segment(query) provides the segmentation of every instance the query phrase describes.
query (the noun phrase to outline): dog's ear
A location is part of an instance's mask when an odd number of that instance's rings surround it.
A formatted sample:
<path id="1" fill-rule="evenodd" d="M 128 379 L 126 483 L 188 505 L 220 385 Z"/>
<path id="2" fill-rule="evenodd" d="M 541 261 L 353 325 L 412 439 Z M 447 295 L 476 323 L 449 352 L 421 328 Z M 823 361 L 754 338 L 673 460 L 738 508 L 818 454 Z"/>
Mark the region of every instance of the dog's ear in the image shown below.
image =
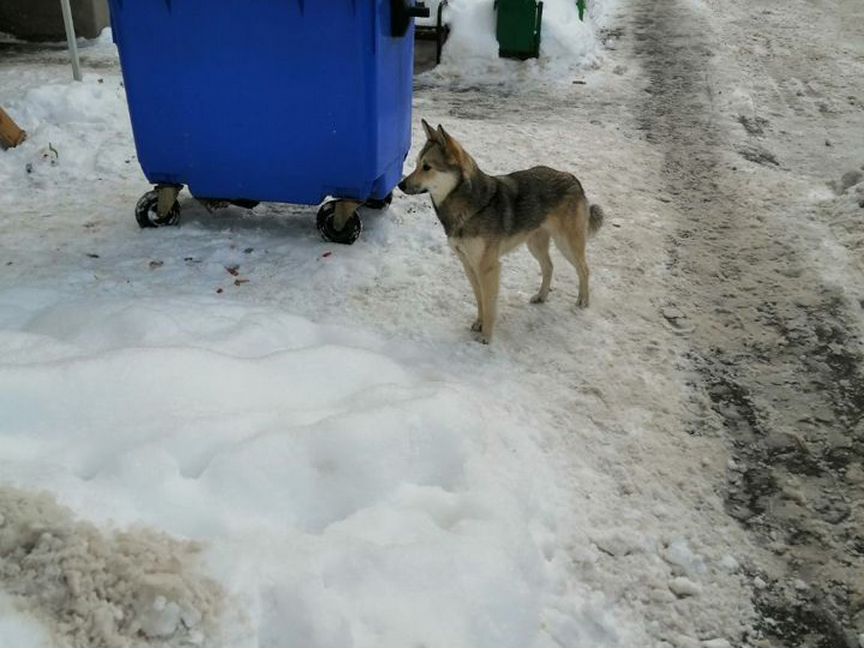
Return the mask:
<path id="1" fill-rule="evenodd" d="M 477 170 L 476 164 L 459 143 L 446 132 L 442 125 L 439 124 L 438 131 L 439 140 L 442 144 L 447 155 L 460 167 L 462 175 L 463 181 L 470 186 L 473 177 Z"/>
<path id="2" fill-rule="evenodd" d="M 438 141 L 438 135 L 437 131 L 426 122 L 425 119 L 421 119 L 421 123 L 426 133 L 428 141 Z"/>
<path id="3" fill-rule="evenodd" d="M 442 125 L 439 124 L 437 132 L 438 137 L 438 141 L 442 143 L 448 153 L 452 156 L 461 164 L 464 163 L 465 153 L 461 146 L 446 132 Z"/>

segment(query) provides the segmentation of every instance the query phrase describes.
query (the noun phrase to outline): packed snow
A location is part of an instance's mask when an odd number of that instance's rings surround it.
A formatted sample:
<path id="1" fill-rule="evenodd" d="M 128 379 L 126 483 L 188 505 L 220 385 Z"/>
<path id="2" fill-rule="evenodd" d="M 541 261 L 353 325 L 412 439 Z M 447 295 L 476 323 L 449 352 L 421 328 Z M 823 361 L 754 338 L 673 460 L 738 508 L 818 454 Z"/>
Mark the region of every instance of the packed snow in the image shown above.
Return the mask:
<path id="1" fill-rule="evenodd" d="M 520 258 L 505 272 L 499 338 L 491 349 L 476 344 L 469 334 L 470 294 L 426 199 L 399 196 L 381 217 L 366 213 L 364 238 L 350 249 L 323 244 L 313 230 L 313 208 L 271 205 L 209 213 L 185 197 L 182 227 L 139 232 L 130 212 L 148 186 L 138 168 L 120 74 L 105 36 L 84 49 L 85 82 L 71 83 L 61 55 L 0 67 L 1 103 L 29 133 L 28 141 L 0 157 L 0 491 L 0 503 L 37 496 L 46 517 L 40 524 L 66 543 L 46 538 L 42 558 L 61 570 L 67 549 L 94 542 L 121 565 L 131 553 L 119 536 L 151 549 L 198 598 L 168 588 L 112 599 L 115 630 L 135 646 L 302 646 L 548 647 L 719 646 L 748 630 L 752 614 L 741 566 L 748 548 L 703 474 L 723 474 L 727 456 L 709 439 L 691 439 L 679 425 L 686 388 L 674 372 L 684 349 L 655 313 L 661 234 L 654 212 L 630 214 L 626 225 L 639 232 L 632 246 L 615 240 L 623 199 L 610 199 L 622 184 L 637 183 L 631 157 L 651 155 L 600 124 L 585 124 L 579 137 L 592 138 L 597 148 L 576 161 L 577 141 L 561 142 L 562 128 L 544 130 L 533 144 L 554 164 L 585 163 L 588 191 L 605 199 L 613 218 L 594 244 L 595 303 L 587 313 L 574 313 L 575 275 L 559 261 L 553 300 L 541 310 L 526 304 L 539 279 L 533 260 Z M 510 82 L 514 74 L 553 80 L 601 61 L 600 30 L 614 18 L 615 3 L 590 2 L 585 23 L 577 21 L 575 2 L 547 0 L 541 60 L 523 64 L 498 60 L 489 1 L 452 1 L 448 10 L 453 30 L 443 65 L 426 77 L 437 83 Z M 16 570 L 4 554 L 0 566 L 0 637 L 19 646 L 87 645 L 62 619 L 60 601 L 47 604 L 32 593 L 41 586 L 39 571 Z M 415 105 L 432 119 L 449 120 L 484 165 L 528 162 L 495 136 L 500 124 L 473 122 L 433 93 L 420 94 Z M 19 539 L 33 532 L 33 525 L 0 509 L 0 538 Z M 96 606 L 74 610 L 74 628 L 98 626 L 103 598 Z M 191 598 L 206 624 L 181 620 Z M 644 290 L 625 272 L 639 258 Z M 82 570 L 102 574 L 85 551 Z M 513 115 L 508 129 L 518 132 L 525 115 Z M 619 145 L 617 162 L 602 156 Z"/>
<path id="2" fill-rule="evenodd" d="M 450 0 L 444 11 L 444 18 L 451 31 L 443 50 L 442 64 L 428 76 L 445 84 L 508 84 L 541 81 L 570 83 L 575 72 L 596 67 L 603 59 L 603 30 L 609 27 L 618 8 L 619 0 L 588 0 L 586 13 L 580 21 L 576 0 L 545 0 L 543 4 L 540 51 L 538 59 L 521 62 L 499 58 L 496 36 L 496 17 L 493 0 Z"/>
<path id="3" fill-rule="evenodd" d="M 49 490 L 92 519 L 123 524 L 144 523 L 179 536 L 213 541 L 212 568 L 239 590 L 262 645 L 401 645 L 411 640 L 434 645 L 534 645 L 544 626 L 580 641 L 585 630 L 549 616 L 549 607 L 566 618 L 581 615 L 597 619 L 592 630 L 603 645 L 615 645 L 618 622 L 589 591 L 562 596 L 565 558 L 555 543 L 553 503 L 561 499 L 547 463 L 532 441 L 533 431 L 503 405 L 452 379 L 415 370 L 366 345 L 352 332 L 319 326 L 290 314 L 213 299 L 83 299 L 17 288 L 3 295 L 3 365 L 0 371 L 4 479 L 20 486 Z"/>

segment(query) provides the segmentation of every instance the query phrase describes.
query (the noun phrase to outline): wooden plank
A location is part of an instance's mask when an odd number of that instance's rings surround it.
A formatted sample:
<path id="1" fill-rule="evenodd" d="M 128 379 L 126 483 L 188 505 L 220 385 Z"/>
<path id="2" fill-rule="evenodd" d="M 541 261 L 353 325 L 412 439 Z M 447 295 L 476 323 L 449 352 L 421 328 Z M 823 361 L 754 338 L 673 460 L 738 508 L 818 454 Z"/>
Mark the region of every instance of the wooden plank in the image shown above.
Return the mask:
<path id="1" fill-rule="evenodd" d="M 0 107 L 0 146 L 4 149 L 15 147 L 25 140 L 27 136 L 25 131 L 19 128 L 12 118 Z"/>

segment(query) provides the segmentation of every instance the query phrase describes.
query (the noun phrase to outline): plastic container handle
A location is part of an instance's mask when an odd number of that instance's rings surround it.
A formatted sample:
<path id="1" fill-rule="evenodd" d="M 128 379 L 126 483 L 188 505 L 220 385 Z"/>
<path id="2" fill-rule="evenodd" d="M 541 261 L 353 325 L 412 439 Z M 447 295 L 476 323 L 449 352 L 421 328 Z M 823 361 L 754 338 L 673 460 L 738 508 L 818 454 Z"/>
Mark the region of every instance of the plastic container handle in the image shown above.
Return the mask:
<path id="1" fill-rule="evenodd" d="M 406 35 L 412 17 L 430 17 L 430 9 L 422 2 L 412 3 L 408 0 L 391 0 L 391 35 L 395 37 L 401 37 Z"/>

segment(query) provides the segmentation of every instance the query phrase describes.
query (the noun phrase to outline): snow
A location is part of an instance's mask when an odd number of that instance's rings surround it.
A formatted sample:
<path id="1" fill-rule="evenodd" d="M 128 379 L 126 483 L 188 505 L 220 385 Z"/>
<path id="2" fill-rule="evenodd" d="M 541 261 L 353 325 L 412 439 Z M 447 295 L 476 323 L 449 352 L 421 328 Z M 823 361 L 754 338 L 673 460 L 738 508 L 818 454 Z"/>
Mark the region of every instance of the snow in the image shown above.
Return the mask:
<path id="1" fill-rule="evenodd" d="M 706 567 L 702 558 L 694 553 L 687 544 L 684 539 L 678 538 L 669 544 L 663 552 L 663 556 L 666 561 L 680 570 L 683 574 L 700 574 L 706 572 Z M 724 568 L 726 563 L 725 562 L 728 556 L 723 559 Z"/>
<path id="2" fill-rule="evenodd" d="M 0 636 L 4 641 L 4 645 L 14 646 L 18 648 L 53 648 L 52 638 L 40 622 L 29 614 L 16 608 L 14 598 L 4 592 L 0 591 Z"/>
<path id="3" fill-rule="evenodd" d="M 195 543 L 177 541 L 162 534 L 138 530 L 126 533 L 107 534 L 90 524 L 73 521 L 69 511 L 58 506 L 50 496 L 5 488 L 0 491 L 0 505 L 6 514 L 0 529 L 0 548 L 3 558 L 0 564 L 0 579 L 18 607 L 26 605 L 51 621 L 56 634 L 78 646 L 129 645 L 134 637 L 143 636 L 152 640 L 173 639 L 185 645 L 199 645 L 206 634 L 213 634 L 214 626 L 223 613 L 221 589 L 214 581 L 195 574 L 187 566 L 196 562 L 199 548 Z"/>
<path id="4" fill-rule="evenodd" d="M 226 267 L 245 273 L 255 255 L 212 240 L 213 231 L 192 224 L 203 247 L 190 252 L 188 241 L 177 238 L 160 266 L 137 256 L 152 250 L 152 239 L 112 213 L 113 207 L 90 203 L 91 192 L 119 191 L 124 214 L 141 183 L 134 156 L 119 76 L 87 74 L 83 83 L 54 82 L 23 89 L 7 106 L 31 136 L 25 144 L 0 156 L 0 175 L 9 189 L 0 199 L 5 216 L 4 277 L 0 291 L 0 468 L 4 484 L 53 493 L 78 516 L 109 529 L 141 525 L 208 543 L 207 573 L 218 579 L 248 618 L 221 632 L 226 645 L 370 646 L 389 645 L 469 646 L 628 645 L 645 637 L 638 623 L 620 617 L 600 591 L 568 580 L 569 563 L 560 536 L 563 494 L 537 428 L 521 404 L 504 401 L 440 366 L 421 349 L 366 329 L 317 322 L 277 307 L 243 301 Z M 152 641 L 182 642 L 179 604 L 157 594 L 143 610 L 120 606 Z M 339 277 L 364 271 L 364 256 L 347 250 L 343 268 L 320 262 L 321 244 L 310 245 L 322 282 L 338 286 Z M 23 594 L 17 602 L 55 631 L 55 610 Z M 81 254 L 60 275 L 54 265 L 59 250 L 84 243 L 100 252 Z M 33 622 L 5 610 L 3 620 L 27 634 Z M 98 605 L 82 621 L 105 627 Z M 217 284 L 234 292 L 217 297 Z M 97 213 L 77 213 L 86 204 Z M 65 537 L 81 535 L 74 525 Z"/>
<path id="5" fill-rule="evenodd" d="M 589 0 L 584 20 L 580 20 L 575 0 L 545 0 L 543 4 L 540 55 L 538 59 L 520 62 L 499 58 L 496 36 L 496 16 L 492 0 L 451 0 L 445 9 L 444 16 L 452 31 L 443 49 L 442 64 L 426 76 L 447 84 L 490 84 L 535 81 L 570 83 L 574 72 L 598 66 L 603 57 L 601 45 L 603 29 L 609 25 L 618 7 L 618 0 Z"/>
<path id="6" fill-rule="evenodd" d="M 76 515 L 109 530 L 141 525 L 206 544 L 206 566 L 194 568 L 219 582 L 243 619 L 227 618 L 221 635 L 229 646 L 427 645 L 432 646 L 651 646 L 646 623 L 626 600 L 629 583 L 616 568 L 608 572 L 590 538 L 616 538 L 628 570 L 659 593 L 671 571 L 657 563 L 663 542 L 647 517 L 610 515 L 620 488 L 605 472 L 590 420 L 570 414 L 564 430 L 582 435 L 592 449 L 584 460 L 560 462 L 561 441 L 534 404 L 544 389 L 509 354 L 483 349 L 466 337 L 437 296 L 412 320 L 412 286 L 421 280 L 439 287 L 438 267 L 454 270 L 429 207 L 405 200 L 366 233 L 367 244 L 339 250 L 316 241 L 307 214 L 275 213 L 266 205 L 247 216 L 235 210 L 210 217 L 188 204 L 182 229 L 138 232 L 129 213 L 145 184 L 137 168 L 119 78 L 115 69 L 83 82 L 21 83 L 7 108 L 31 134 L 25 145 L 0 155 L 4 248 L 0 316 L 0 468 L 4 484 L 52 493 Z M 154 600 L 147 626 L 152 637 L 172 643 L 178 608 Z M 622 422 L 634 437 L 642 436 L 643 414 Z M 52 624 L 44 609 L 24 601 L 28 613 Z M 49 142 L 60 153 L 54 165 L 41 156 Z M 501 346 L 517 344 L 504 319 Z M 653 507 L 654 489 L 637 496 Z M 233 267 L 250 284 L 234 284 Z M 580 494 L 569 490 L 574 469 Z M 586 577 L 573 579 L 574 560 Z M 370 298 L 378 285 L 390 296 Z"/>
<path id="7" fill-rule="evenodd" d="M 104 37 L 83 51 L 93 62 L 82 84 L 71 83 L 63 60 L 0 67 L 0 91 L 6 108 L 31 135 L 23 145 L 0 155 L 0 484 L 28 492 L 47 491 L 63 506 L 56 514 L 73 540 L 90 524 L 108 541 L 119 531 L 139 538 L 157 532 L 202 545 L 202 561 L 179 560 L 178 578 L 218 583 L 226 611 L 206 640 L 207 646 L 430 646 L 608 647 L 692 645 L 721 634 L 739 638 L 750 626 L 749 584 L 728 565 L 746 562 L 750 551 L 705 475 L 721 475 L 727 454 L 712 439 L 691 437 L 683 428 L 687 387 L 677 369 L 686 348 L 660 317 L 664 204 L 649 198 L 629 212 L 627 190 L 656 182 L 657 154 L 610 125 L 588 120 L 572 130 L 573 114 L 526 99 L 525 112 L 484 122 L 458 116 L 465 107 L 445 94 L 419 93 L 417 112 L 448 124 L 490 172 L 538 161 L 577 168 L 590 194 L 609 206 L 610 223 L 591 245 L 595 303 L 586 313 L 574 313 L 575 276 L 559 259 L 553 300 L 539 310 L 526 305 L 538 274 L 531 258 L 517 256 L 505 266 L 502 315 L 495 347 L 483 348 L 470 337 L 471 297 L 425 197 L 399 197 L 381 217 L 366 213 L 363 239 L 350 249 L 323 244 L 313 232 L 311 208 L 263 205 L 250 212 L 231 208 L 211 215 L 184 197 L 182 227 L 139 232 L 131 217 L 132 205 L 148 187 L 137 165 L 119 72 Z M 488 5 L 453 1 L 454 34 L 437 75 L 451 84 L 482 78 L 552 80 L 600 60 L 598 33 L 616 5 L 590 1 L 590 21 L 575 24 L 568 3 L 548 1 L 542 60 L 525 64 L 498 60 Z M 59 633 L 54 613 L 31 595 L 0 601 L 0 630 L 24 644 L 45 645 L 47 633 Z M 134 612 L 153 645 L 182 646 L 180 602 L 157 590 Z M 591 77 L 601 93 L 616 80 L 600 70 Z M 176 544 L 156 550 L 176 558 Z"/>
<path id="8" fill-rule="evenodd" d="M 213 565 L 227 575 L 239 567 L 257 576 L 240 591 L 257 610 L 258 641 L 267 646 L 267 637 L 293 637 L 297 645 L 330 645 L 351 639 L 357 645 L 398 645 L 413 639 L 433 645 L 535 646 L 544 624 L 575 640 L 586 631 L 546 617 L 551 606 L 565 615 L 597 616 L 591 632 L 596 645 L 617 645 L 621 624 L 586 592 L 562 595 L 561 557 L 541 551 L 541 540 L 555 537 L 547 522 L 556 516 L 547 503 L 559 499 L 549 466 L 531 441 L 530 426 L 502 413 L 502 405 L 452 378 L 427 376 L 378 352 L 357 346 L 356 336 L 277 311 L 208 298 L 85 299 L 16 288 L 2 293 L 0 404 L 4 480 L 61 494 L 64 502 L 106 523 L 145 523 L 179 536 L 211 540 L 223 547 Z M 170 605 L 151 625 L 154 636 L 171 635 Z M 339 634 L 329 628 L 333 618 L 343 620 Z"/>
<path id="9" fill-rule="evenodd" d="M 697 583 L 685 577 L 676 577 L 670 581 L 669 587 L 676 596 L 680 597 L 695 596 L 700 594 L 702 590 L 701 586 Z"/>
<path id="10" fill-rule="evenodd" d="M 703 648 L 732 648 L 731 644 L 726 639 L 720 638 L 714 638 L 702 642 Z"/>

